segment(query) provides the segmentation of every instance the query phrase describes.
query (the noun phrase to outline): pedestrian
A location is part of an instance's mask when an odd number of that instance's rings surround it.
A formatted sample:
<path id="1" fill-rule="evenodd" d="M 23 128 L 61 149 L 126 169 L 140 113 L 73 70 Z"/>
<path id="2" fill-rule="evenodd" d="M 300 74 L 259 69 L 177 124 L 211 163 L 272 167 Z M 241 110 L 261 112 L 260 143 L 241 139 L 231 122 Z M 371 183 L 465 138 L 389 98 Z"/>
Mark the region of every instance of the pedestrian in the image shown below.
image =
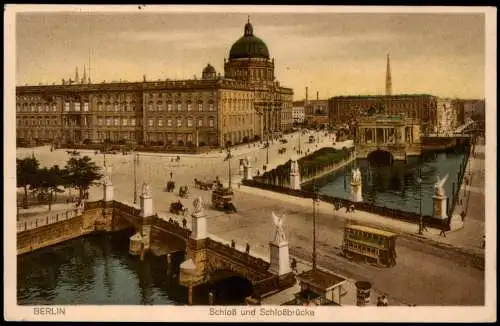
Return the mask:
<path id="1" fill-rule="evenodd" d="M 355 207 L 354 204 L 351 204 L 350 211 L 353 212 L 355 211 Z"/>
<path id="2" fill-rule="evenodd" d="M 463 222 L 464 222 L 465 216 L 465 214 L 466 216 L 465 211 L 462 211 L 460 214 L 462 221 Z"/>
<path id="3" fill-rule="evenodd" d="M 250 247 L 250 246 L 247 242 L 246 247 L 245 251 L 247 255 L 248 253 L 249 255 Z"/>
<path id="4" fill-rule="evenodd" d="M 235 240 L 231 240 L 231 248 L 235 248 Z"/>
<path id="5" fill-rule="evenodd" d="M 291 266 L 292 271 L 296 273 L 297 271 L 297 262 L 295 258 L 292 258 L 290 266 Z"/>
<path id="6" fill-rule="evenodd" d="M 173 177 L 173 171 L 171 171 L 170 174 L 170 179 L 174 178 Z"/>
<path id="7" fill-rule="evenodd" d="M 183 228 L 186 228 L 187 226 L 187 222 L 186 218 L 183 218 L 182 223 L 183 224 Z"/>
<path id="8" fill-rule="evenodd" d="M 445 229 L 443 226 L 443 229 L 442 227 L 439 235 L 445 237 L 446 237 Z"/>

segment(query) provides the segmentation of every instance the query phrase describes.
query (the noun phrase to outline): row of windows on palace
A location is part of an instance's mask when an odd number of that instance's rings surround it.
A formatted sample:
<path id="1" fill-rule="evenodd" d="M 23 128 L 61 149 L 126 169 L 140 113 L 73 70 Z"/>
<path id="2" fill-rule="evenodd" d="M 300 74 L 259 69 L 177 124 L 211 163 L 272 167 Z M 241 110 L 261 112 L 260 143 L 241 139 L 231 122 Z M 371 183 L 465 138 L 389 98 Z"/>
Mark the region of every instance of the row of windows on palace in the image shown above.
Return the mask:
<path id="1" fill-rule="evenodd" d="M 99 118 L 97 121 L 97 125 L 102 126 L 136 126 L 136 118 L 124 119 L 117 118 L 106 118 L 108 119 Z M 23 125 L 31 126 L 44 125 L 44 121 L 46 126 L 53 125 L 55 126 L 58 125 L 56 117 L 52 119 L 17 119 L 17 125 Z M 195 119 L 190 118 L 186 119 L 185 124 L 183 124 L 183 119 L 179 118 L 175 119 L 166 119 L 166 126 L 170 127 L 174 126 L 173 124 L 174 120 L 176 122 L 175 126 L 180 127 L 186 126 L 189 127 L 193 127 L 193 123 Z M 156 126 L 160 127 L 164 126 L 164 119 L 148 119 L 148 126 L 151 127 Z M 208 127 L 214 127 L 215 123 L 215 118 L 208 118 Z M 204 127 L 204 120 L 200 117 L 197 121 L 197 127 Z M 66 127 L 71 123 L 66 120 L 64 124 Z M 83 118 L 83 125 L 87 125 L 87 120 Z"/>
<path id="2" fill-rule="evenodd" d="M 135 111 L 136 105 L 133 103 L 129 104 L 115 102 L 114 104 L 108 103 L 104 104 L 100 103 L 97 104 L 97 111 L 125 111 L 123 112 L 131 111 Z M 49 104 L 39 104 L 35 106 L 34 104 L 29 105 L 17 105 L 17 112 L 57 112 L 57 107 L 54 102 L 49 109 Z M 67 101 L 64 105 L 64 111 L 68 112 L 72 111 L 77 112 L 89 112 L 89 103 L 84 101 L 82 106 L 80 102 L 71 103 Z M 175 105 L 175 111 L 184 111 L 184 107 L 188 112 L 193 111 L 193 107 L 192 103 L 188 102 L 184 105 L 180 102 Z M 148 111 L 165 111 L 165 106 L 159 102 L 155 105 L 151 102 L 147 106 Z M 174 106 L 172 103 L 167 103 L 166 111 L 173 112 Z M 208 102 L 208 111 L 213 112 L 215 109 L 213 102 Z M 197 110 L 200 112 L 204 111 L 204 105 L 201 101 L 197 106 Z"/>

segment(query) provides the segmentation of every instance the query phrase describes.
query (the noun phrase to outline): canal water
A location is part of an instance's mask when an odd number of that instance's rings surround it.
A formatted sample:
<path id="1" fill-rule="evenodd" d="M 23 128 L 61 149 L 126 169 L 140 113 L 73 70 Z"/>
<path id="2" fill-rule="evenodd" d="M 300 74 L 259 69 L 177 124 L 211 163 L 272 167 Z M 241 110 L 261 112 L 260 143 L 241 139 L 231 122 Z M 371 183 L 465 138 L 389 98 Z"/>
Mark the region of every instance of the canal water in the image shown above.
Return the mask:
<path id="1" fill-rule="evenodd" d="M 320 193 L 339 198 L 350 199 L 350 184 L 351 172 L 353 168 L 359 168 L 362 176 L 362 190 L 363 200 L 376 206 L 383 206 L 404 211 L 420 213 L 420 197 L 422 202 L 422 214 L 432 216 L 433 210 L 433 197 L 435 190 L 434 186 L 437 180 L 437 175 L 441 178 L 448 177 L 444 185 L 445 194 L 449 197 L 449 206 L 452 201 L 451 197 L 453 185 L 457 189 L 458 179 L 458 172 L 465 155 L 465 149 L 455 148 L 456 149 L 440 152 L 429 152 L 420 157 L 411 157 L 407 163 L 396 161 L 393 166 L 375 166 L 365 159 L 359 159 L 345 167 L 316 180 L 316 185 Z M 306 190 L 312 190 L 313 184 L 309 183 L 302 187 Z M 419 175 L 422 181 L 420 191 L 418 181 Z"/>
<path id="2" fill-rule="evenodd" d="M 125 231 L 112 233 L 100 233 L 71 240 L 17 257 L 17 299 L 19 305 L 183 305 L 187 303 L 187 288 L 180 286 L 178 282 L 179 264 L 184 260 L 183 253 L 174 256 L 170 273 L 165 257 L 147 255 L 142 262 L 137 256 L 131 256 L 128 251 L 129 239 L 133 232 Z M 230 277 L 217 283 L 194 287 L 193 304 L 208 304 L 208 292 L 214 293 L 215 304 L 241 304 L 245 301 L 240 288 L 247 284 L 241 279 Z"/>

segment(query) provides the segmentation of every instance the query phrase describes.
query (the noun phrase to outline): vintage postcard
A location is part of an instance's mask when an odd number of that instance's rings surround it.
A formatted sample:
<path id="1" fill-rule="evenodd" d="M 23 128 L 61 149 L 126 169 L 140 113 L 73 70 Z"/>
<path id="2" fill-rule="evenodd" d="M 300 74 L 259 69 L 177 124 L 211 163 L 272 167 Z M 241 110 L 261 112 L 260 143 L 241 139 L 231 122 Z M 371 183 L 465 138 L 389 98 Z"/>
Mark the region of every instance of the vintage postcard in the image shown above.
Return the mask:
<path id="1" fill-rule="evenodd" d="M 477 7 L 200 6 L 177 6 L 5 5 L 4 120 L 4 212 L 5 320 L 18 321 L 337 321 L 496 322 L 496 8 Z"/>

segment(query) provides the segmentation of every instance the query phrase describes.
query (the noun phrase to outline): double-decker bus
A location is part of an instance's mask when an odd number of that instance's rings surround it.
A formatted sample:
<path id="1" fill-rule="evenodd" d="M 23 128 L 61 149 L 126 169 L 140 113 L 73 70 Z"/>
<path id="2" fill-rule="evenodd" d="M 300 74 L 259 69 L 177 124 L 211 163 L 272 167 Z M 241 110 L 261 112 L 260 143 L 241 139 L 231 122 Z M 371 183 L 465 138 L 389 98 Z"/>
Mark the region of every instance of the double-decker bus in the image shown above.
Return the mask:
<path id="1" fill-rule="evenodd" d="M 344 237 L 342 247 L 342 254 L 350 259 L 362 257 L 365 261 L 388 267 L 396 265 L 396 250 L 395 250 L 397 234 L 388 231 L 361 225 L 350 224 L 344 227 Z"/>

